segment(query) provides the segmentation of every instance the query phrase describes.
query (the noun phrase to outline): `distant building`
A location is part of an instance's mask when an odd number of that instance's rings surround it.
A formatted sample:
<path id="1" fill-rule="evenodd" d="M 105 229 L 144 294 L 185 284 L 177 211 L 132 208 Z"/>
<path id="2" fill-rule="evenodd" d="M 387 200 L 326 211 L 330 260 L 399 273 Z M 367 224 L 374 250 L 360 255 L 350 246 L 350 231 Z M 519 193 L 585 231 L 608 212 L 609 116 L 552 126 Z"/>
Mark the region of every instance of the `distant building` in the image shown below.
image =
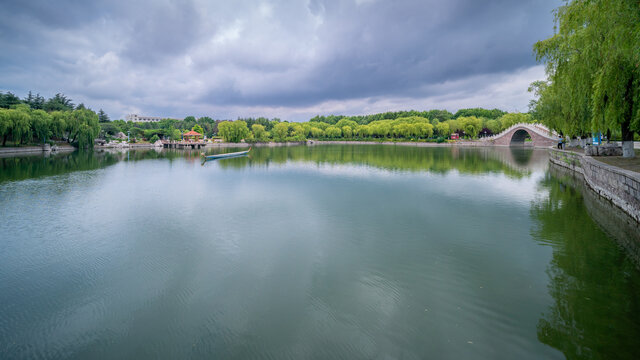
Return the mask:
<path id="1" fill-rule="evenodd" d="M 142 116 L 143 115 L 133 114 L 129 114 L 125 116 L 126 120 L 126 121 L 139 122 L 158 122 L 163 119 L 162 117 Z"/>

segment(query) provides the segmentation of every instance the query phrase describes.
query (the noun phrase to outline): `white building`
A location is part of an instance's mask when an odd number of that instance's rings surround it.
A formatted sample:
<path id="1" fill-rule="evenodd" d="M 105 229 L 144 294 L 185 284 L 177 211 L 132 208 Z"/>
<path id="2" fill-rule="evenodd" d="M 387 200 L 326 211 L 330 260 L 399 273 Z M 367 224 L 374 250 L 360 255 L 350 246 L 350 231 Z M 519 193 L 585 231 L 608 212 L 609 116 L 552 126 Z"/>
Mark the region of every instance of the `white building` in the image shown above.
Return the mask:
<path id="1" fill-rule="evenodd" d="M 126 120 L 126 121 L 139 122 L 159 122 L 162 118 L 162 117 L 142 116 L 143 115 L 133 114 L 129 114 L 125 116 Z"/>

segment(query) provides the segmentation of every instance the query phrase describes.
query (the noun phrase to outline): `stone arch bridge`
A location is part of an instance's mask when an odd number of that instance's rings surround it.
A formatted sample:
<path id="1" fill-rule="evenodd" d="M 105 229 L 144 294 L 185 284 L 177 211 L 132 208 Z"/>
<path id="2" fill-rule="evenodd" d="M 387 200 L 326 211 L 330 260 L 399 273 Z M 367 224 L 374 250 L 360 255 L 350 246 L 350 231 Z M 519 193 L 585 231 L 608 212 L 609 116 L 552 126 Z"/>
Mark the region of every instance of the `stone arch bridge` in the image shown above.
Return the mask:
<path id="1" fill-rule="evenodd" d="M 525 140 L 528 134 L 531 139 L 531 145 L 535 147 L 547 147 L 557 145 L 558 139 L 558 135 L 541 124 L 534 124 L 520 123 L 512 126 L 500 133 L 492 136 L 481 139 L 481 141 L 487 142 L 492 145 L 503 146 L 525 146 Z"/>

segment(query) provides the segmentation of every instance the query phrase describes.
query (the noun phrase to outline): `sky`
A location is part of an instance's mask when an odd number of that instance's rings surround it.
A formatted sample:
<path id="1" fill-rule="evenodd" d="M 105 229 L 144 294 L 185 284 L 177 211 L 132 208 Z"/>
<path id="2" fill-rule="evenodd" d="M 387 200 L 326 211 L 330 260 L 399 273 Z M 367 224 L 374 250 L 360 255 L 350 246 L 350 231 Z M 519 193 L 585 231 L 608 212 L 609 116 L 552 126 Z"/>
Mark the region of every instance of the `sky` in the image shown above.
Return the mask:
<path id="1" fill-rule="evenodd" d="M 0 91 L 10 91 L 23 98 L 29 90 L 49 98 L 59 92 L 95 110 L 104 109 L 112 119 L 119 119 L 130 113 L 176 118 L 209 116 L 215 119 L 262 116 L 293 121 L 305 121 L 316 115 L 354 115 L 403 110 L 446 109 L 450 111 L 471 107 L 499 108 L 506 111 L 525 111 L 532 96 L 526 89 L 531 82 L 545 78 L 544 66 L 536 62 L 532 49 L 533 43 L 553 35 L 553 9 L 562 4 L 561 0 L 335 0 L 265 1 L 145 0 L 127 1 L 105 0 L 0 0 Z"/>

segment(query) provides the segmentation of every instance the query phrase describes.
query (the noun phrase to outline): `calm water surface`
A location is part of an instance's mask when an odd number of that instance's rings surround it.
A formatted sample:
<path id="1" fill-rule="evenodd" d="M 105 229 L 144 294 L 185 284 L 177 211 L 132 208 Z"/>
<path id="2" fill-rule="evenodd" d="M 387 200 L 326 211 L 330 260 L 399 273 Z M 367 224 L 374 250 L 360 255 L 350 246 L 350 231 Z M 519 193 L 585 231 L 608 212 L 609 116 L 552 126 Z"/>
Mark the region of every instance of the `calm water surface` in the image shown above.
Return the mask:
<path id="1" fill-rule="evenodd" d="M 546 151 L 375 146 L 315 146 L 254 149 L 250 157 L 200 163 L 197 152 L 76 153 L 51 157 L 0 158 L 0 358 L 153 359 L 203 358 L 246 359 L 485 359 L 636 358 L 640 350 L 640 271 L 622 248 L 638 241 L 635 234 L 607 217 L 612 211 L 571 176 L 549 166 Z"/>

